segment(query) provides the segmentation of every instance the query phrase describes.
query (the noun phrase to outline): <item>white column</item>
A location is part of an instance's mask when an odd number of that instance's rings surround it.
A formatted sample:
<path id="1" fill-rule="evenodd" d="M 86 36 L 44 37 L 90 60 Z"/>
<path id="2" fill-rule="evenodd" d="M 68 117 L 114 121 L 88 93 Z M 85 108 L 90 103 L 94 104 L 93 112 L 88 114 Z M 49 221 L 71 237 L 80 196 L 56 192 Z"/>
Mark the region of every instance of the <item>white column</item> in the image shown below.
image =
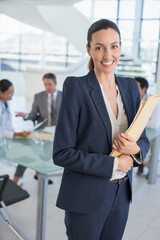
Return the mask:
<path id="1" fill-rule="evenodd" d="M 133 38 L 132 53 L 133 59 L 137 60 L 138 58 L 138 51 L 140 38 L 139 37 L 140 30 L 141 24 L 141 19 L 142 5 L 142 1 L 144 0 L 136 0 L 135 7 L 135 14 L 134 27 Z"/>
<path id="2" fill-rule="evenodd" d="M 95 13 L 95 1 L 97 0 L 91 0 L 91 10 L 90 21 L 93 22 L 94 21 Z"/>
<path id="3" fill-rule="evenodd" d="M 157 83 L 157 89 L 156 87 L 157 91 L 157 92 L 155 93 L 160 94 L 160 42 L 159 44 L 159 48 L 158 55 L 158 59 L 157 57 L 158 62 L 157 75 L 156 81 Z"/>
<path id="4" fill-rule="evenodd" d="M 42 42 L 41 49 L 41 68 L 44 69 L 45 67 L 45 33 L 43 30 L 42 40 L 41 44 Z"/>

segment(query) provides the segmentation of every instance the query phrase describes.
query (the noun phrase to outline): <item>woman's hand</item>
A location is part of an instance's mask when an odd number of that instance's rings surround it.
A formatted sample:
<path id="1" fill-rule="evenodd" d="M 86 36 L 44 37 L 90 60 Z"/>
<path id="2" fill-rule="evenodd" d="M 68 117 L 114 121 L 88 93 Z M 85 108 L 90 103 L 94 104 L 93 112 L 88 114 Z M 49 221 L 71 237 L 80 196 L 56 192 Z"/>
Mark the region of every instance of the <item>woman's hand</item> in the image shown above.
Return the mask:
<path id="1" fill-rule="evenodd" d="M 137 144 L 135 140 L 127 134 L 124 134 L 122 133 L 118 135 L 114 141 L 113 146 L 112 144 L 113 149 L 114 149 L 119 152 L 123 154 L 130 155 L 134 155 L 140 152 L 140 148 Z"/>
<path id="2" fill-rule="evenodd" d="M 24 137 L 24 138 L 28 137 L 31 132 L 24 131 L 26 132 L 20 132 L 14 133 L 14 137 L 19 136 L 20 137 Z"/>
<path id="3" fill-rule="evenodd" d="M 17 112 L 16 115 L 16 117 L 20 116 L 18 117 L 24 117 L 22 118 L 26 117 L 27 114 L 23 112 Z"/>
<path id="4" fill-rule="evenodd" d="M 133 168 L 133 159 L 128 155 L 122 155 L 124 154 L 120 155 L 120 157 L 118 157 L 118 166 L 117 170 L 127 173 L 131 168 L 132 166 Z"/>

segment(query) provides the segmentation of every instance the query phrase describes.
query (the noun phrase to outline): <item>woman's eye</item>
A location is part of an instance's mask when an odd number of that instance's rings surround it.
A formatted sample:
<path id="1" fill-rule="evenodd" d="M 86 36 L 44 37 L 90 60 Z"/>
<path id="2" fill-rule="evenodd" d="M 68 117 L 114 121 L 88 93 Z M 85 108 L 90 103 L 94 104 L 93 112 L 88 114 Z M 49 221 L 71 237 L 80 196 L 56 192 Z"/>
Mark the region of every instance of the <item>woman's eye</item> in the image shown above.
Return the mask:
<path id="1" fill-rule="evenodd" d="M 117 45 L 113 45 L 113 49 L 117 49 L 119 47 Z"/>

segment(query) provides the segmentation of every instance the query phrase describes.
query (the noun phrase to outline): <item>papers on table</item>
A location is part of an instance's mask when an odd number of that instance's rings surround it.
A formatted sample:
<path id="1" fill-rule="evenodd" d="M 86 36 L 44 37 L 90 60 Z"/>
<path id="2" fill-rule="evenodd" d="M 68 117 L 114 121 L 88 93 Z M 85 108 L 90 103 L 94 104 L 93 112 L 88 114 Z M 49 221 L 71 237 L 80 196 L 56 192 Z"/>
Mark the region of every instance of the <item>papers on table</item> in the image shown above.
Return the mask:
<path id="1" fill-rule="evenodd" d="M 28 137 L 25 139 L 34 139 L 47 140 L 45 141 L 49 140 L 52 140 L 53 139 L 53 135 L 51 134 L 49 134 L 41 132 L 34 132 L 30 133 Z"/>
<path id="2" fill-rule="evenodd" d="M 41 126 L 47 121 L 47 118 L 46 118 L 41 122 L 39 123 L 34 126 L 33 125 L 33 129 L 32 127 L 29 131 L 31 131 L 31 132 L 36 130 Z"/>
<path id="3" fill-rule="evenodd" d="M 54 136 L 55 132 L 55 127 L 57 126 L 48 126 L 44 128 L 43 131 L 49 133 L 53 134 Z"/>

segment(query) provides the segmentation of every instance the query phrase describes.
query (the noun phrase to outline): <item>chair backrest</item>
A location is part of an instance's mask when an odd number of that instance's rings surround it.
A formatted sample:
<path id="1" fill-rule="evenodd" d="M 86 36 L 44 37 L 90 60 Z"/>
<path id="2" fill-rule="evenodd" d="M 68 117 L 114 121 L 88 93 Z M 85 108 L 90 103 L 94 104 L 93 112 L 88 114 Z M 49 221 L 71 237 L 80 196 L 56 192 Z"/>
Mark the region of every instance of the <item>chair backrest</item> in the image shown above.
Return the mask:
<path id="1" fill-rule="evenodd" d="M 8 175 L 2 175 L 4 176 L 0 176 L 0 201 L 2 201 L 4 202 L 6 206 L 8 206 L 15 203 L 25 199 L 29 197 L 30 196 L 28 192 L 27 191 L 23 189 L 11 180 L 10 180 Z"/>
<path id="2" fill-rule="evenodd" d="M 9 178 L 9 175 L 3 175 L 1 176 L 0 177 L 0 185 L 1 183 L 0 187 L 1 185 L 0 190 L 0 202 L 2 200 L 3 194 L 4 191 Z"/>

